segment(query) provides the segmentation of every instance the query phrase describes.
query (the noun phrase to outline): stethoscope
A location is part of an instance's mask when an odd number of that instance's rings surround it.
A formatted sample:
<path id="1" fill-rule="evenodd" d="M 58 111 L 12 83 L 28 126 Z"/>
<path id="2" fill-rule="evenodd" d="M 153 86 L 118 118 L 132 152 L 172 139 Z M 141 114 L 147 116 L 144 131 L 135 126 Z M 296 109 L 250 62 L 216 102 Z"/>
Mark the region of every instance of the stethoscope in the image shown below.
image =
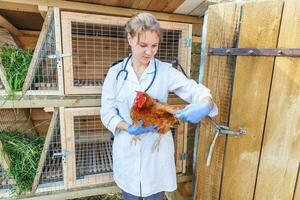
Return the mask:
<path id="1" fill-rule="evenodd" d="M 132 55 L 129 55 L 127 59 L 126 60 L 125 65 L 123 65 L 124 63 L 124 59 L 122 63 L 122 68 L 118 73 L 116 77 L 117 82 L 118 80 L 118 79 L 120 75 L 120 74 L 124 72 L 125 73 L 124 80 L 125 81 L 127 80 L 128 74 L 128 70 L 126 69 L 129 59 L 131 59 Z M 155 59 L 154 61 L 154 66 L 155 68 L 154 75 L 151 82 L 144 92 L 147 92 L 151 87 L 156 77 L 157 71 L 157 65 Z"/>

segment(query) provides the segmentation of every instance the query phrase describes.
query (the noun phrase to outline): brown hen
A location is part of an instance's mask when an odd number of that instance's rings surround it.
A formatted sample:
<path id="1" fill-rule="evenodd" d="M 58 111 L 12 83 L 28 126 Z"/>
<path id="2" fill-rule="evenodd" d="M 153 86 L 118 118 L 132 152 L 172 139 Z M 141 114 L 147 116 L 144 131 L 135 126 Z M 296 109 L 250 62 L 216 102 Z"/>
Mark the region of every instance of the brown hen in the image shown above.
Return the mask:
<path id="1" fill-rule="evenodd" d="M 140 125 L 139 120 L 143 120 L 144 122 L 143 127 L 147 127 L 152 125 L 156 125 L 158 129 L 157 131 L 158 133 L 163 134 L 167 133 L 170 129 L 171 128 L 179 124 L 179 120 L 173 116 L 175 114 L 177 110 L 181 109 L 185 106 L 183 105 L 170 105 L 162 103 L 158 102 L 160 101 L 154 99 L 144 92 L 137 91 L 137 94 L 135 99 L 134 104 L 131 110 L 131 118 L 134 126 L 136 126 Z"/>

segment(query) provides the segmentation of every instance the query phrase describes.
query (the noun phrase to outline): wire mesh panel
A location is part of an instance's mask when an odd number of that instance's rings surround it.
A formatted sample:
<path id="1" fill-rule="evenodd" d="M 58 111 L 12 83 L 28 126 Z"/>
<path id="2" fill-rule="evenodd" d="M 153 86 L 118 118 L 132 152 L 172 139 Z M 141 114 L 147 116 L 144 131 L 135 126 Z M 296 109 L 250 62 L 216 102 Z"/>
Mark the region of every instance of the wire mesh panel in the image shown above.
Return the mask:
<path id="1" fill-rule="evenodd" d="M 11 191 L 15 186 L 15 182 L 13 178 L 6 175 L 6 173 L 4 169 L 0 163 L 0 198 L 8 198 L 10 195 Z"/>
<path id="2" fill-rule="evenodd" d="M 60 118 L 58 114 L 52 127 L 49 127 L 50 131 L 51 138 L 48 144 L 44 144 L 49 146 L 48 147 L 45 157 L 44 162 L 40 176 L 38 184 L 37 192 L 43 192 L 47 191 L 60 190 L 64 189 L 64 185 L 63 164 L 63 158 L 64 154 L 62 152 L 61 137 Z"/>
<path id="3" fill-rule="evenodd" d="M 59 14 L 58 7 L 53 9 L 49 9 L 41 32 L 35 49 L 34 53 L 23 88 L 23 91 L 27 91 L 27 94 L 62 94 L 62 89 L 61 87 L 62 81 L 60 80 L 62 71 L 60 63 L 61 52 L 60 49 L 60 35 Z"/>
<path id="4" fill-rule="evenodd" d="M 67 165 L 68 187 L 72 188 L 85 186 L 112 182 L 112 141 L 111 134 L 102 124 L 100 118 L 100 107 L 95 107 L 91 108 L 65 108 L 66 135 L 67 151 L 71 153 L 67 155 Z"/>
<path id="5" fill-rule="evenodd" d="M 130 48 L 127 41 L 124 26 L 128 19 L 124 17 L 117 17 L 96 15 L 67 12 L 62 12 L 61 14 L 63 35 L 62 33 L 63 49 L 65 54 L 72 54 L 72 57 L 64 57 L 65 92 L 68 94 L 91 94 L 101 92 L 101 87 L 108 70 L 113 62 L 124 58 L 128 56 L 130 52 Z M 190 26 L 186 24 L 177 23 L 161 22 L 164 35 L 157 54 L 157 58 L 170 63 L 176 58 L 181 65 L 185 66 L 185 71 L 188 72 L 189 62 L 189 52 L 190 48 L 186 46 L 184 40 L 188 38 L 190 33 Z"/>
<path id="6" fill-rule="evenodd" d="M 114 25 L 96 24 L 76 22 L 71 22 L 72 34 L 72 48 L 73 76 L 73 86 L 77 87 L 92 86 L 101 86 L 110 65 L 115 61 L 126 57 L 129 53 L 129 46 L 126 40 L 125 34 L 123 26 Z"/>

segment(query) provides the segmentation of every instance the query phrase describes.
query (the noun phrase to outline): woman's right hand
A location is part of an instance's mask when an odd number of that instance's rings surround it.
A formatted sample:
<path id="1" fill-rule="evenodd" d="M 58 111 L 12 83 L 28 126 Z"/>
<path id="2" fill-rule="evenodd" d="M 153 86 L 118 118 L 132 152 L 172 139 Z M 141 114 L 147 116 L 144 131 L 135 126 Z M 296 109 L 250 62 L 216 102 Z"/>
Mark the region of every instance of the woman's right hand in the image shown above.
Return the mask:
<path id="1" fill-rule="evenodd" d="M 128 133 L 131 135 L 137 135 L 144 134 L 149 132 L 153 132 L 157 130 L 157 126 L 156 125 L 152 125 L 148 127 L 145 128 L 141 126 L 145 123 L 144 122 L 143 120 L 140 120 L 140 125 L 138 126 L 129 125 L 128 129 Z"/>

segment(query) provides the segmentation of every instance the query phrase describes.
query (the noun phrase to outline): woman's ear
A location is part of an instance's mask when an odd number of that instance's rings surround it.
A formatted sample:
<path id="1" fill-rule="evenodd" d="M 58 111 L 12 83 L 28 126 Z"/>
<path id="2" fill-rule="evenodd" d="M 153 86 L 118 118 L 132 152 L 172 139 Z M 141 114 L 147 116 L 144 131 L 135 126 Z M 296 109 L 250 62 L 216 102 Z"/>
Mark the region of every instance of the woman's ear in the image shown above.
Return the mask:
<path id="1" fill-rule="evenodd" d="M 132 46 L 133 40 L 134 39 L 130 36 L 129 32 L 127 35 L 127 39 L 130 46 Z"/>

